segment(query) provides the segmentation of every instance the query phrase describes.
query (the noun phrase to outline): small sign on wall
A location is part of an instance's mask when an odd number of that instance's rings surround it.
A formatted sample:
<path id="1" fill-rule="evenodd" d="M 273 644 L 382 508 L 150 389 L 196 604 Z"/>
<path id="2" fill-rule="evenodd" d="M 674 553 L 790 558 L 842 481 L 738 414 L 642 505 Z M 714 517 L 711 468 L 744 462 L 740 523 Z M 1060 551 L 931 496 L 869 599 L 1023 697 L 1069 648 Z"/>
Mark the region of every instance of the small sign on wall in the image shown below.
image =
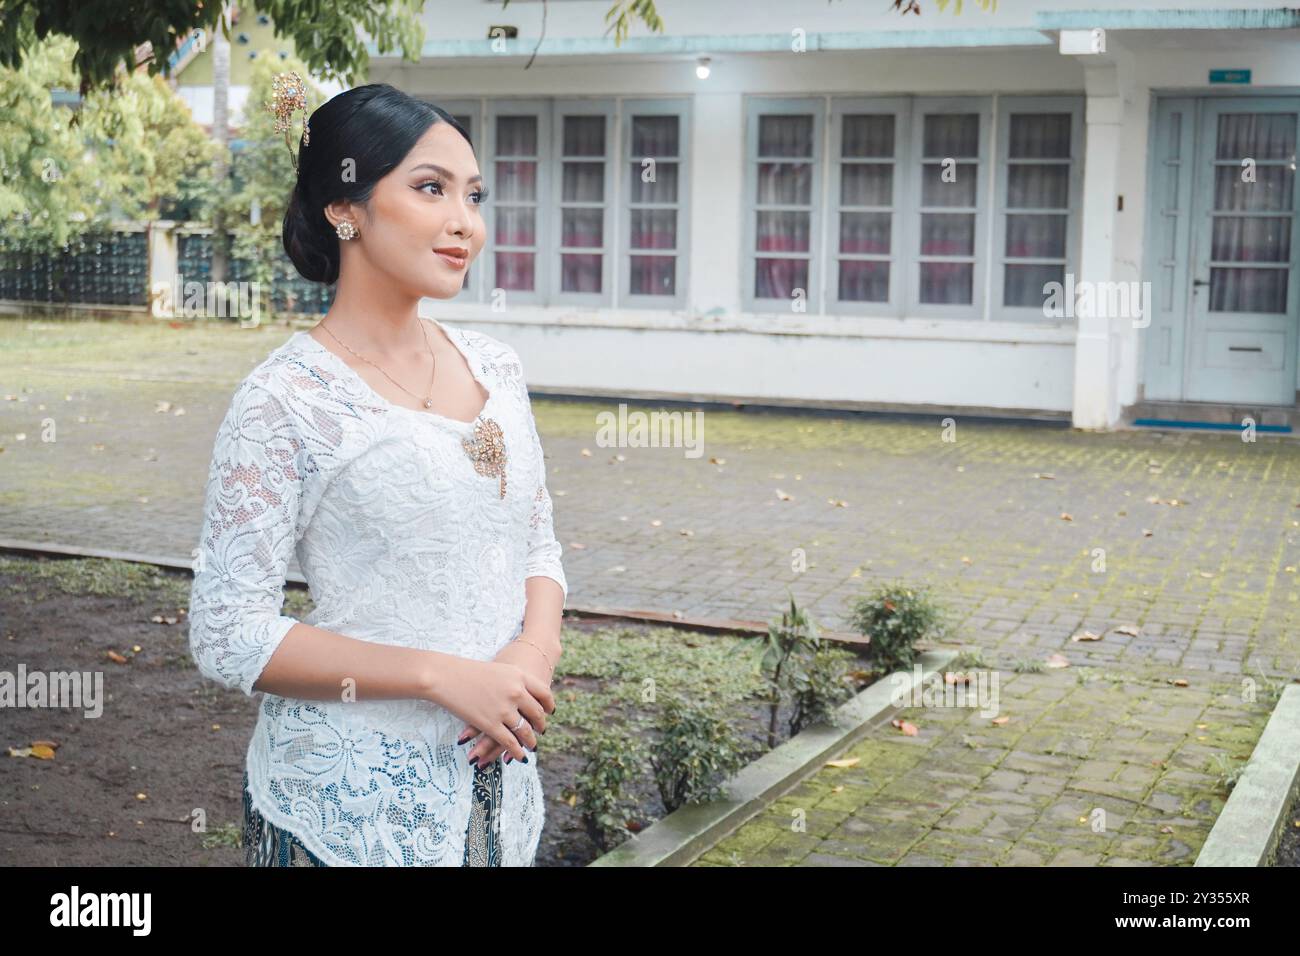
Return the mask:
<path id="1" fill-rule="evenodd" d="M 1211 69 L 1209 73 L 1209 83 L 1214 84 L 1230 83 L 1235 84 L 1251 84 L 1251 69 Z"/>

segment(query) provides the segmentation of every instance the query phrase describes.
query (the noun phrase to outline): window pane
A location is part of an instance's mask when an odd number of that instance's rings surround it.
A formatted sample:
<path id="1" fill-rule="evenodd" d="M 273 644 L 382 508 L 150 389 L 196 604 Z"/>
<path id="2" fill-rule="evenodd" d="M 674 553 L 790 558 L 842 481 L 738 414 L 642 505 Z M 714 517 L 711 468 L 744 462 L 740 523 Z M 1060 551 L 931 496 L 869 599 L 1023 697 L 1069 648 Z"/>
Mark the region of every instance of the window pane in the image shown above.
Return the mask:
<path id="1" fill-rule="evenodd" d="M 630 247 L 634 249 L 672 249 L 676 248 L 677 216 L 675 210 L 632 209 L 630 217 L 631 232 Z"/>
<path id="2" fill-rule="evenodd" d="M 843 120 L 841 157 L 893 157 L 895 149 L 894 143 L 895 127 L 893 115 L 844 115 Z"/>
<path id="3" fill-rule="evenodd" d="M 1218 121 L 1216 158 L 1228 160 L 1251 158 L 1258 160 L 1294 158 L 1297 144 L 1297 115 L 1289 113 L 1254 113 L 1220 114 Z"/>
<path id="4" fill-rule="evenodd" d="M 779 259 L 761 258 L 756 261 L 755 297 L 760 298 L 777 298 L 790 301 L 795 289 L 803 290 L 806 297 L 808 286 L 808 259 Z"/>
<path id="5" fill-rule="evenodd" d="M 534 290 L 534 254 L 522 252 L 495 252 L 496 284 L 499 288 L 510 290 L 530 291 Z"/>
<path id="6" fill-rule="evenodd" d="M 790 164 L 784 163 L 761 163 L 759 167 L 757 201 L 762 204 L 801 204 L 806 205 L 811 202 L 811 189 L 812 165 L 805 163 Z"/>
<path id="7" fill-rule="evenodd" d="M 1009 264 L 1005 266 L 1004 281 L 1004 305 L 1016 307 L 1034 307 L 1042 309 L 1047 297 L 1044 287 L 1047 283 L 1054 282 L 1065 285 L 1065 268 L 1063 264 Z"/>
<path id="8" fill-rule="evenodd" d="M 598 248 L 603 245 L 603 223 L 604 213 L 603 209 L 567 208 L 562 210 L 562 245 L 566 247 L 587 247 Z"/>
<path id="9" fill-rule="evenodd" d="M 564 162 L 562 173 L 562 202 L 603 202 L 604 163 L 580 162 Z"/>
<path id="10" fill-rule="evenodd" d="M 978 168 L 976 164 L 959 163 L 951 167 L 945 167 L 941 164 L 923 164 L 921 205 L 941 207 L 973 207 L 976 201 Z M 945 168 L 952 170 L 945 175 L 954 181 L 944 182 Z"/>
<path id="11" fill-rule="evenodd" d="M 630 164 L 630 177 L 629 201 L 633 203 L 676 203 L 678 195 L 678 164 L 674 162 L 659 162 L 644 165 L 639 161 Z"/>
<path id="12" fill-rule="evenodd" d="M 1005 256 L 1013 258 L 1064 258 L 1066 254 L 1066 242 L 1068 217 L 1064 215 L 1008 215 L 1006 219 L 1006 233 Z"/>
<path id="13" fill-rule="evenodd" d="M 565 156 L 603 156 L 605 152 L 605 132 L 606 120 L 604 116 L 565 116 L 563 120 L 563 148 Z"/>
<path id="14" fill-rule="evenodd" d="M 678 156 L 679 147 L 679 118 L 675 116 L 633 116 L 631 122 L 631 154 L 634 158 Z"/>
<path id="15" fill-rule="evenodd" d="M 494 164 L 496 181 L 493 185 L 494 190 L 499 197 L 498 202 L 531 202 L 537 200 L 537 163 L 533 161 L 499 161 Z"/>
<path id="16" fill-rule="evenodd" d="M 1217 217 L 1213 220 L 1212 259 L 1216 261 L 1259 262 L 1289 262 L 1291 245 L 1291 217 Z"/>
<path id="17" fill-rule="evenodd" d="M 666 295 L 670 296 L 675 294 L 675 271 L 676 259 L 672 256 L 631 256 L 630 294 L 643 295 Z"/>
<path id="18" fill-rule="evenodd" d="M 537 117 L 533 116 L 498 116 L 496 120 L 496 154 L 500 156 L 536 156 L 538 152 Z"/>
<path id="19" fill-rule="evenodd" d="M 494 240 L 498 245 L 517 246 L 532 246 L 536 244 L 535 215 L 535 208 L 499 207 L 495 211 L 495 221 Z"/>
<path id="20" fill-rule="evenodd" d="M 979 114 L 927 114 L 924 119 L 923 146 L 923 156 L 934 158 L 963 157 L 978 158 L 979 138 Z"/>
<path id="21" fill-rule="evenodd" d="M 886 261 L 840 261 L 839 266 L 839 274 L 838 297 L 840 301 L 887 302 L 889 297 L 889 285 L 890 263 Z"/>
<path id="22" fill-rule="evenodd" d="M 1215 209 L 1227 211 L 1290 211 L 1292 207 L 1295 171 L 1287 166 L 1258 166 L 1254 168 L 1255 182 L 1242 182 L 1243 168 L 1234 166 L 1221 166 L 1216 168 Z"/>
<path id="23" fill-rule="evenodd" d="M 1211 268 L 1210 273 L 1210 312 L 1223 312 L 1284 313 L 1286 306 L 1288 283 L 1288 270 L 1284 268 L 1266 269 L 1238 268 Z"/>
<path id="24" fill-rule="evenodd" d="M 1063 164 L 1037 165 L 1011 164 L 1008 169 L 1007 198 L 1006 205 L 1010 208 L 1066 208 L 1069 204 L 1069 166 Z"/>
<path id="25" fill-rule="evenodd" d="M 561 254 L 562 269 L 561 286 L 563 292 L 574 292 L 597 293 L 601 291 L 602 279 L 601 272 L 602 256 L 598 254 Z"/>
<path id="26" fill-rule="evenodd" d="M 891 225 L 892 215 L 888 213 L 842 213 L 841 218 L 839 251 L 843 253 L 872 254 L 889 254 L 891 246 Z"/>
<path id="27" fill-rule="evenodd" d="M 973 265 L 969 263 L 949 263 L 921 262 L 920 267 L 920 302 L 927 304 L 971 304 L 973 284 Z"/>
<path id="28" fill-rule="evenodd" d="M 921 244 L 920 251 L 922 255 L 974 255 L 975 214 L 921 214 Z"/>
<path id="29" fill-rule="evenodd" d="M 1066 159 L 1070 157 L 1071 113 L 1054 114 L 1012 114 L 1010 118 L 1008 153 L 1010 158 L 1032 158 L 1036 159 L 1057 158 Z"/>
<path id="30" fill-rule="evenodd" d="M 852 206 L 891 206 L 893 201 L 893 164 L 870 164 L 852 163 L 841 165 L 841 205 Z"/>
<path id="31" fill-rule="evenodd" d="M 810 251 L 810 213 L 795 211 L 758 211 L 756 249 L 760 251 Z"/>
<path id="32" fill-rule="evenodd" d="M 759 117 L 758 148 L 760 156 L 812 157 L 813 153 L 813 139 L 814 119 L 813 115 L 764 115 Z"/>

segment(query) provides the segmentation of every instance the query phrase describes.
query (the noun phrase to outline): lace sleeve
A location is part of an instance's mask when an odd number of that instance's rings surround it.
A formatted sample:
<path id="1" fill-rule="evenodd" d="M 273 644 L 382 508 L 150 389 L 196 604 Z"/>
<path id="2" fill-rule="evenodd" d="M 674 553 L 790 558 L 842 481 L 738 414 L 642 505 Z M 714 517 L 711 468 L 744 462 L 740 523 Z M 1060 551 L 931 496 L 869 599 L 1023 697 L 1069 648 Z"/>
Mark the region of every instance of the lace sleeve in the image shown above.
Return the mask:
<path id="1" fill-rule="evenodd" d="M 546 484 L 546 470 L 543 450 L 537 430 L 526 385 L 521 371 L 519 379 L 525 412 L 538 464 L 533 490 L 532 508 L 529 521 L 529 546 L 525 577 L 540 576 L 550 577 L 561 585 L 566 603 L 568 587 L 561 561 L 562 548 L 554 534 L 552 503 Z"/>
<path id="2" fill-rule="evenodd" d="M 275 395 L 262 386 L 246 381 L 236 392 L 217 434 L 206 490 L 203 525 L 195 560 L 189 615 L 191 652 L 201 674 L 228 687 L 237 687 L 250 697 L 263 669 L 296 619 L 281 614 L 285 573 L 296 542 L 296 528 L 302 496 L 301 443 L 289 412 Z"/>

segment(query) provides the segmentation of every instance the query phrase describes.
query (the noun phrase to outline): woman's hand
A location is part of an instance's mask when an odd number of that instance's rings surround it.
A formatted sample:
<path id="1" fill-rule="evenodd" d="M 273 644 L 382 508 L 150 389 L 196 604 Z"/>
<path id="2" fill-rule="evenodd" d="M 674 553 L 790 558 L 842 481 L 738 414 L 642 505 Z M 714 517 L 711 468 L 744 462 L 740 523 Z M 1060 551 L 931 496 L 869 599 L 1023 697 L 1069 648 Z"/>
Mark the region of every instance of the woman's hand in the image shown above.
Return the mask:
<path id="1" fill-rule="evenodd" d="M 516 639 L 506 644 L 494 658 L 494 662 L 507 663 L 517 666 L 549 688 L 551 675 L 551 670 L 542 654 L 536 649 Z M 477 766 L 482 767 L 488 766 L 508 749 L 489 736 L 480 738 L 471 745 L 466 757 L 472 759 L 477 755 Z M 530 750 L 536 751 L 536 735 L 545 732 L 546 723 L 545 714 L 541 715 L 540 720 L 534 720 L 521 710 L 522 715 L 529 719 L 515 734 L 526 744 L 525 735 L 531 737 Z M 471 724 L 466 724 L 458 736 L 458 740 L 467 740 L 481 734 L 482 730 Z M 553 697 L 547 713 L 554 713 Z M 511 725 L 518 722 L 517 718 Z M 514 759 L 520 759 L 516 754 Z"/>
<path id="2" fill-rule="evenodd" d="M 536 748 L 533 727 L 545 727 L 545 714 L 555 711 L 555 706 L 548 680 L 514 662 L 512 657 L 499 656 L 493 661 L 479 661 L 446 655 L 436 687 L 430 696 L 433 701 L 466 721 L 468 725 L 486 736 L 474 746 L 500 745 L 500 751 L 509 751 L 515 759 L 525 759 L 527 747 Z M 522 715 L 524 723 L 514 730 Z"/>

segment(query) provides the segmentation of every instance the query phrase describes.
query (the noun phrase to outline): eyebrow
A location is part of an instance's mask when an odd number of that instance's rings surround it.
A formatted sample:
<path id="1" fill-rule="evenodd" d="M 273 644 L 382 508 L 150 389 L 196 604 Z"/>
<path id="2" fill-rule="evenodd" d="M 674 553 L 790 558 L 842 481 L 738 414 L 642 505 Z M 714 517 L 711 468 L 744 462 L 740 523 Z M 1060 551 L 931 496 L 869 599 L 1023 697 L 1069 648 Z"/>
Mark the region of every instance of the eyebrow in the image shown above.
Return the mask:
<path id="1" fill-rule="evenodd" d="M 457 177 L 451 172 L 445 168 L 432 163 L 424 163 L 414 167 L 409 171 L 412 172 L 426 168 L 431 169 L 450 180 L 455 181 Z M 481 174 L 477 174 L 469 178 L 468 183 L 481 182 L 483 178 Z"/>

